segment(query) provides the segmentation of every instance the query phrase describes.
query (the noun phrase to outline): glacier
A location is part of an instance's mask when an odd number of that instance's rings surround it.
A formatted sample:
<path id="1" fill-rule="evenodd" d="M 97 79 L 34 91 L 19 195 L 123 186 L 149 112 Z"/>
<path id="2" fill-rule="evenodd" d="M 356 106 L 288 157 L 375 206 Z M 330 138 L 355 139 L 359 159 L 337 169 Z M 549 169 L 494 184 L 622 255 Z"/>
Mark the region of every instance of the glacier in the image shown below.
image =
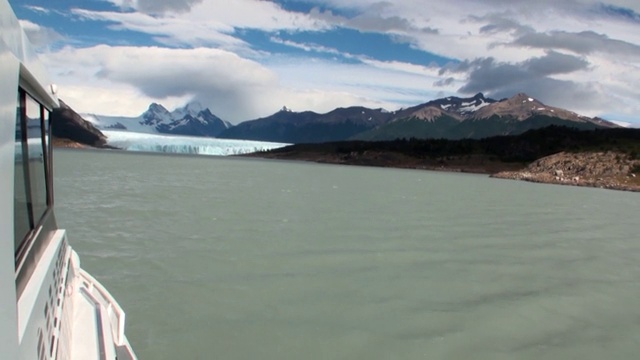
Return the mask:
<path id="1" fill-rule="evenodd" d="M 291 144 L 269 142 L 242 140 L 212 138 L 170 135 L 164 135 L 111 130 L 107 131 L 101 131 L 108 137 L 106 144 L 129 151 L 154 152 L 184 154 L 213 155 L 222 156 L 235 155 L 269 150 L 286 146 Z"/>

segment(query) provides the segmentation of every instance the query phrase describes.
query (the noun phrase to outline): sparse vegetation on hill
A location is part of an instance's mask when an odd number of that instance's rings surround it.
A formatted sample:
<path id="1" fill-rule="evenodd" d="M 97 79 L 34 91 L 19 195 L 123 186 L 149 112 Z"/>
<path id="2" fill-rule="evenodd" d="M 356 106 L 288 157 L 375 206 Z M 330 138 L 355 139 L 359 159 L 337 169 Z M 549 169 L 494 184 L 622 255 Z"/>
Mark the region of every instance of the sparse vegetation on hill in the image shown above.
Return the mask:
<path id="1" fill-rule="evenodd" d="M 617 169 L 626 169 L 623 174 L 616 170 L 609 173 L 619 176 L 630 176 L 639 172 L 640 162 L 637 158 L 640 153 L 640 129 L 629 129 L 621 128 L 581 131 L 574 128 L 553 125 L 545 128 L 530 130 L 518 136 L 498 136 L 481 139 L 464 139 L 458 140 L 436 139 L 399 139 L 392 141 L 350 141 L 315 144 L 299 144 L 251 155 L 270 158 L 305 160 L 341 164 L 461 171 L 493 174 L 498 172 L 522 170 L 535 161 L 552 155 L 565 152 L 566 156 L 553 160 L 568 166 L 573 162 L 580 160 L 585 170 L 582 178 L 594 180 L 588 186 L 599 186 L 605 179 L 607 170 L 593 162 L 606 161 L 605 165 Z M 588 156 L 576 157 L 572 154 L 587 154 L 606 153 L 606 156 Z M 538 167 L 540 172 L 550 172 L 548 168 Z M 589 174 L 590 169 L 598 169 L 598 174 Z M 611 180 L 608 187 L 617 188 Z"/>
<path id="2" fill-rule="evenodd" d="M 487 155 L 503 162 L 530 162 L 545 156 L 564 151 L 572 152 L 587 151 L 617 151 L 636 157 L 640 152 L 640 130 L 619 128 L 615 129 L 599 129 L 587 131 L 583 131 L 573 128 L 552 125 L 541 129 L 531 130 L 516 136 L 497 136 L 480 139 L 462 139 L 458 140 L 402 138 L 391 141 L 347 141 L 316 144 L 299 144 L 273 150 L 268 153 L 274 155 L 291 153 L 362 154 L 368 151 L 394 152 L 417 158 L 431 159 L 454 156 L 477 155 Z"/>

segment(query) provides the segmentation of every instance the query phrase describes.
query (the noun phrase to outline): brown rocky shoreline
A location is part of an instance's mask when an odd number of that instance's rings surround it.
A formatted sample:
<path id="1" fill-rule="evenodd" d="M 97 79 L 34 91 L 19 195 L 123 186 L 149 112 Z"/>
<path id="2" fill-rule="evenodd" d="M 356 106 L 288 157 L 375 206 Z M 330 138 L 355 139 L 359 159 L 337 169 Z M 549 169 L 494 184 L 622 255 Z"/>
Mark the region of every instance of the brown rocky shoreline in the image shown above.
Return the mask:
<path id="1" fill-rule="evenodd" d="M 60 138 L 53 136 L 52 135 L 51 141 L 52 139 L 52 144 L 54 147 L 63 148 L 84 149 L 89 148 L 97 148 L 85 144 L 79 143 L 79 142 L 64 138 Z"/>
<path id="2" fill-rule="evenodd" d="M 562 152 L 539 159 L 529 164 L 505 162 L 487 155 L 450 156 L 432 159 L 418 158 L 395 152 L 373 151 L 355 152 L 342 154 L 330 152 L 281 152 L 249 153 L 243 156 L 288 160 L 311 161 L 321 163 L 385 167 L 485 174 L 495 178 L 519 180 L 542 183 L 591 187 L 640 192 L 640 160 L 632 159 L 630 155 L 620 152 L 611 151 L 603 152 Z"/>
<path id="3" fill-rule="evenodd" d="M 592 187 L 640 192 L 640 160 L 634 160 L 629 155 L 619 152 L 610 151 L 606 152 L 591 152 L 571 153 L 563 152 L 545 157 L 535 161 L 522 170 L 516 171 L 502 171 L 491 175 L 491 177 L 544 183 Z"/>

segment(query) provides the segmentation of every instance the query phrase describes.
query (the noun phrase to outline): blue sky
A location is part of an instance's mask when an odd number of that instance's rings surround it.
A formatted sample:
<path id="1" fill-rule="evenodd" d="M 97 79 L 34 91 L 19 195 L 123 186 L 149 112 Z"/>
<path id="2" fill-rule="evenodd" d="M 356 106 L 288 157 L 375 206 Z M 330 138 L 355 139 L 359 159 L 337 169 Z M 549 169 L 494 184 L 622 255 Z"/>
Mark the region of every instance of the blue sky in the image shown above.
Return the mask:
<path id="1" fill-rule="evenodd" d="M 640 5 L 638 0 L 595 1 L 591 0 L 429 0 L 348 0 L 35 0 L 9 0 L 59 87 L 60 97 L 81 113 L 137 116 L 155 101 L 170 109 L 196 99 L 204 104 L 220 117 L 233 123 L 268 115 L 285 106 L 297 111 L 310 110 L 325 112 L 340 106 L 360 105 L 393 110 L 449 95 L 465 96 L 481 92 L 498 99 L 523 91 L 550 105 L 562 107 L 586 115 L 640 124 Z"/>

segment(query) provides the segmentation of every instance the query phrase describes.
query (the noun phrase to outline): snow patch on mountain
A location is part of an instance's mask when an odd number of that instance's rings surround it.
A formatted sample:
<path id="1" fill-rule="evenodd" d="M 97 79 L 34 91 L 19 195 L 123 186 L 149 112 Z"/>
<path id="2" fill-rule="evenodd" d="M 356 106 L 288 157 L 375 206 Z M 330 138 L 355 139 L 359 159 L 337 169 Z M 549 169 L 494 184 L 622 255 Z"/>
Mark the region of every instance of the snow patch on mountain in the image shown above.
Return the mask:
<path id="1" fill-rule="evenodd" d="M 491 104 L 490 102 L 485 102 L 483 98 L 479 103 L 476 102 L 462 103 L 462 107 L 457 110 L 461 113 L 467 113 L 474 112 L 482 108 Z"/>
<path id="2" fill-rule="evenodd" d="M 495 100 L 486 98 L 482 93 L 479 93 L 470 98 L 460 98 L 451 96 L 446 98 L 435 100 L 419 106 L 420 107 L 434 107 L 444 111 L 452 116 L 465 116 L 496 102 Z"/>
<path id="3" fill-rule="evenodd" d="M 611 120 L 609 121 L 619 126 L 626 128 L 640 128 L 640 123 L 634 123 L 623 121 L 617 121 Z"/>

